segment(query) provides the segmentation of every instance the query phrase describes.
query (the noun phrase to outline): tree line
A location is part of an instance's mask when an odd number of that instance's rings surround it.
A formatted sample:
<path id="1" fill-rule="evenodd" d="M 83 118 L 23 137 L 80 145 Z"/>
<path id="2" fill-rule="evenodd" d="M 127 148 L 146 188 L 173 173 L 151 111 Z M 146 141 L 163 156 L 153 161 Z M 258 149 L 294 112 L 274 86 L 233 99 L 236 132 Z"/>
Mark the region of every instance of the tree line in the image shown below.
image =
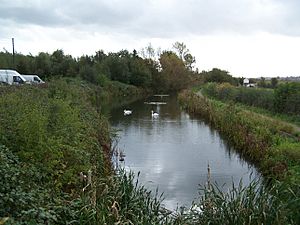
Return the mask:
<path id="1" fill-rule="evenodd" d="M 127 50 L 122 50 L 118 52 L 112 52 L 106 53 L 102 50 L 96 51 L 94 55 L 85 55 L 76 58 L 70 55 L 65 54 L 62 49 L 58 49 L 51 54 L 42 52 L 35 56 L 18 53 L 15 54 L 15 62 L 13 66 L 12 54 L 7 51 L 0 51 L 0 68 L 9 68 L 17 70 L 20 74 L 38 74 L 42 79 L 47 80 L 57 77 L 78 77 L 98 85 L 104 86 L 107 81 L 118 81 L 127 84 L 139 87 L 152 89 L 156 91 L 176 91 L 186 87 L 191 83 L 196 72 L 192 69 L 196 58 L 192 56 L 184 43 L 176 42 L 173 46 L 173 51 L 164 51 L 156 50 L 150 45 L 142 49 L 140 54 L 134 49 L 131 53 Z"/>

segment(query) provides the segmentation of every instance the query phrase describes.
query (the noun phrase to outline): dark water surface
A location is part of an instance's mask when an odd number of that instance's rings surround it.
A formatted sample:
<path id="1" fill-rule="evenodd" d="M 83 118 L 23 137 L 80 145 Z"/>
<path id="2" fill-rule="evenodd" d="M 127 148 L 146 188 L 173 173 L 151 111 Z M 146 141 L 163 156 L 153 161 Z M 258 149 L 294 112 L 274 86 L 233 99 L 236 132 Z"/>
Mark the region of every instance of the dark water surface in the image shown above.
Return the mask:
<path id="1" fill-rule="evenodd" d="M 199 199 L 199 185 L 205 185 L 207 181 L 207 166 L 209 162 L 211 173 L 211 180 L 221 185 L 225 184 L 222 189 L 225 191 L 232 185 L 232 181 L 238 184 L 242 177 L 244 185 L 248 183 L 252 173 L 252 177 L 259 176 L 255 168 L 239 157 L 239 155 L 231 148 L 226 143 L 215 130 L 211 128 L 201 120 L 190 116 L 179 107 L 176 96 L 171 96 L 167 97 L 154 97 L 142 101 L 138 101 L 121 108 L 112 110 L 110 122 L 113 127 L 119 130 L 119 140 L 118 145 L 126 154 L 125 161 L 121 163 L 127 168 L 135 172 L 141 172 L 139 180 L 142 184 L 154 191 L 158 186 L 160 192 L 164 192 L 165 199 L 164 203 L 167 208 L 174 209 L 178 206 L 184 205 L 189 207 L 192 201 Z M 168 104 L 160 105 L 144 104 L 152 101 L 166 102 Z M 133 110 L 132 114 L 128 116 L 124 116 L 123 112 L 124 108 Z M 152 118 L 151 110 L 158 112 L 159 118 Z"/>

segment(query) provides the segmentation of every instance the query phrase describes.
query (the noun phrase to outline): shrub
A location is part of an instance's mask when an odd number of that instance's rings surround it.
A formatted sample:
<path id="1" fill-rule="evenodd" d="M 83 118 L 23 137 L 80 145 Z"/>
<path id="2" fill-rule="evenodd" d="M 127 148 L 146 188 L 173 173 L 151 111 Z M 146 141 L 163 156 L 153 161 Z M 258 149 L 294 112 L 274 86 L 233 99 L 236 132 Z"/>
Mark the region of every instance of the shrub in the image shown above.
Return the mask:
<path id="1" fill-rule="evenodd" d="M 251 106 L 263 108 L 274 112 L 274 95 L 273 90 L 267 89 L 262 89 L 241 87 L 237 87 L 233 86 L 228 83 L 217 84 L 213 83 L 209 83 L 204 86 L 202 90 L 204 94 L 222 101 L 232 101 L 236 103 L 240 103 Z"/>
<path id="2" fill-rule="evenodd" d="M 59 80 L 49 84 L 49 88 L 44 88 L 29 86 L 24 86 L 13 91 L 0 96 L 0 142 L 10 148 L 12 152 L 18 155 L 21 161 L 26 161 L 32 164 L 49 176 L 47 179 L 52 181 L 54 186 L 69 191 L 79 184 L 78 174 L 82 171 L 86 171 L 94 166 L 97 173 L 103 171 L 103 154 L 101 145 L 109 142 L 108 133 L 108 125 L 105 119 L 100 117 L 96 110 L 92 107 L 86 92 L 78 85 L 67 84 L 66 81 Z"/>
<path id="3" fill-rule="evenodd" d="M 279 85 L 275 90 L 275 103 L 274 101 L 276 111 L 282 113 L 293 114 L 300 115 L 300 83 L 292 82 L 294 83 L 287 83 Z"/>

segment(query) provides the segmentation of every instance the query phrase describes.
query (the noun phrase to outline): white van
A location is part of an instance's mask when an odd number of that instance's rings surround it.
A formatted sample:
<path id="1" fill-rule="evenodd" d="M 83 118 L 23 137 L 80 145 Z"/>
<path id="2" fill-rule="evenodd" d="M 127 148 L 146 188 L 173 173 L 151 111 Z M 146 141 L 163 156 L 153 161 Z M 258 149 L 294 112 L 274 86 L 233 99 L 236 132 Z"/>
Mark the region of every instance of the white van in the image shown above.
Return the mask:
<path id="1" fill-rule="evenodd" d="M 45 83 L 39 76 L 35 75 L 28 75 L 22 74 L 22 75 L 26 80 L 27 83 L 36 84 L 40 84 Z"/>
<path id="2" fill-rule="evenodd" d="M 11 70 L 7 69 L 8 70 L 0 70 L 0 84 L 9 84 L 7 85 L 17 84 L 17 85 L 26 83 L 26 79 L 20 74 L 16 71 L 15 70 Z"/>

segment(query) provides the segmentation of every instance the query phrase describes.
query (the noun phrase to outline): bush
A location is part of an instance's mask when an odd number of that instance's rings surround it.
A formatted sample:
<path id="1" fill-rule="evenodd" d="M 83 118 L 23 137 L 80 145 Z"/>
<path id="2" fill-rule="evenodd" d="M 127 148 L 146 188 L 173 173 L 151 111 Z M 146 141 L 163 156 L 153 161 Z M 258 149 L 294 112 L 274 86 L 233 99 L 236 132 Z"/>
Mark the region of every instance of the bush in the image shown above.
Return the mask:
<path id="1" fill-rule="evenodd" d="M 294 83 L 287 83 L 279 85 L 275 90 L 275 100 L 274 104 L 275 106 L 275 110 L 280 113 L 282 113 L 300 115 L 300 83 L 292 82 Z"/>
<path id="2" fill-rule="evenodd" d="M 232 101 L 236 103 L 240 103 L 251 106 L 257 107 L 268 110 L 275 113 L 282 113 L 290 115 L 299 116 L 300 114 L 300 83 L 294 83 L 287 83 L 279 85 L 275 90 L 262 88 L 257 88 L 235 87 L 227 83 L 218 84 L 214 83 L 208 83 L 202 88 L 202 92 L 207 95 L 216 99 L 224 101 Z"/>
<path id="3" fill-rule="evenodd" d="M 224 101 L 232 101 L 236 103 L 240 103 L 251 106 L 263 108 L 274 112 L 274 94 L 273 90 L 267 89 L 257 89 L 242 87 L 235 87 L 227 83 L 217 84 L 213 83 L 209 83 L 203 87 L 203 93 L 214 98 Z"/>
<path id="4" fill-rule="evenodd" d="M 53 192 L 44 181 L 43 177 L 46 176 L 34 167 L 32 164 L 21 162 L 17 156 L 4 146 L 0 146 L 0 223 L 1 221 L 1 217 L 7 218 L 8 221 L 4 224 L 66 224 L 62 221 L 72 221 L 82 204 L 79 206 L 69 201 L 68 195 L 63 195 L 59 192 Z"/>
<path id="5" fill-rule="evenodd" d="M 214 67 L 211 71 L 207 72 L 202 72 L 203 78 L 204 76 L 204 80 L 207 84 L 207 82 L 226 83 L 229 83 L 233 85 L 238 85 L 238 79 L 233 77 L 226 71 L 215 68 Z"/>
<path id="6" fill-rule="evenodd" d="M 44 173 L 48 175 L 46 179 L 51 180 L 55 188 L 71 191 L 74 187 L 79 185 L 78 173 L 82 171 L 86 171 L 92 167 L 95 167 L 97 173 L 103 171 L 103 154 L 101 144 L 109 143 L 108 133 L 108 124 L 105 122 L 91 105 L 86 91 L 76 85 L 68 84 L 64 81 L 57 81 L 49 84 L 49 88 L 42 88 L 30 86 L 24 86 L 13 91 L 0 96 L 0 143 L 4 144 L 23 161 L 33 164 Z"/>

